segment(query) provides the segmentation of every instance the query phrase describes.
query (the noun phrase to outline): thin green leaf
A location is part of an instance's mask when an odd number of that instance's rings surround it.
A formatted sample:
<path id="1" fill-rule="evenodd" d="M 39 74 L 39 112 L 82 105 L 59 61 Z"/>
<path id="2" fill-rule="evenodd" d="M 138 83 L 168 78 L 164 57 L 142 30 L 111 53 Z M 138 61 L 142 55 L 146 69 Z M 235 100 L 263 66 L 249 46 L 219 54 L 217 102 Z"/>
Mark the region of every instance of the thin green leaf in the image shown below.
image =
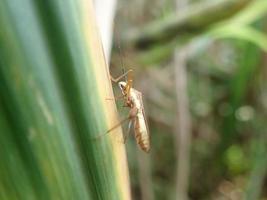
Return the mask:
<path id="1" fill-rule="evenodd" d="M 228 24 L 230 25 L 222 26 L 218 27 L 210 31 L 208 34 L 209 35 L 214 38 L 217 39 L 227 38 L 231 38 L 245 40 L 254 44 L 260 48 L 267 52 L 267 35 L 249 26 L 239 26 L 232 24 Z"/>

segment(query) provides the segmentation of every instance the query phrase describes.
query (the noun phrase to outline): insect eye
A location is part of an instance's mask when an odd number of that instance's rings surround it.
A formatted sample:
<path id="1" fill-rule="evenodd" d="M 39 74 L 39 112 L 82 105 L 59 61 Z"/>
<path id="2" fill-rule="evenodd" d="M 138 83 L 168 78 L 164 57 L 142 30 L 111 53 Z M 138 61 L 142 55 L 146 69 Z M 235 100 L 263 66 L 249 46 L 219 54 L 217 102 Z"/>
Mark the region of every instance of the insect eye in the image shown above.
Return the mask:
<path id="1" fill-rule="evenodd" d="M 119 87 L 123 90 L 125 90 L 125 85 L 123 83 L 119 83 Z"/>

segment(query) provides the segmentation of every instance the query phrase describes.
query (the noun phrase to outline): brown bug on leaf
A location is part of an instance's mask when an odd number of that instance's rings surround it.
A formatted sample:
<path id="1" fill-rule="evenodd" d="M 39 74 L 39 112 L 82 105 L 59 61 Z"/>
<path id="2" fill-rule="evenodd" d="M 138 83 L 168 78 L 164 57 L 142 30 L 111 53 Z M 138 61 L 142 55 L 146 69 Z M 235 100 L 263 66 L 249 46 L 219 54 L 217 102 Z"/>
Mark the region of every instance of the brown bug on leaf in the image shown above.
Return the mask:
<path id="1" fill-rule="evenodd" d="M 114 99 L 123 98 L 124 100 L 124 104 L 125 106 L 130 108 L 129 115 L 128 117 L 122 120 L 117 124 L 108 130 L 107 133 L 108 133 L 115 129 L 123 123 L 129 120 L 130 120 L 128 128 L 127 135 L 129 134 L 131 125 L 134 124 L 134 128 L 135 136 L 137 142 L 141 149 L 146 152 L 149 152 L 150 148 L 150 137 L 146 119 L 144 109 L 142 98 L 142 93 L 132 87 L 133 81 L 133 70 L 130 70 L 115 79 L 111 76 L 110 76 L 112 81 L 117 83 L 118 82 L 119 87 L 123 95 Z M 120 81 L 120 80 L 127 75 L 127 80 L 125 81 Z M 126 140 L 125 136 L 124 142 Z"/>

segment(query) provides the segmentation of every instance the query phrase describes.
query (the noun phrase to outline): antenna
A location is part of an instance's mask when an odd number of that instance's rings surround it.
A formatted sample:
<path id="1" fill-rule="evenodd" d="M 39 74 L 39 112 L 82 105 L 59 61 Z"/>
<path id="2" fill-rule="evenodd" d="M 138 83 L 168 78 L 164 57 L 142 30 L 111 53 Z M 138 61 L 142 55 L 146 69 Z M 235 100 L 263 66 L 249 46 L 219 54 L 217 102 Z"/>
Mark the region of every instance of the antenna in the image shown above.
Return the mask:
<path id="1" fill-rule="evenodd" d="M 117 38 L 118 42 L 118 46 L 120 58 L 121 65 L 125 71 L 123 60 L 122 57 L 122 52 L 120 44 L 120 40 L 118 39 Z"/>
<path id="2" fill-rule="evenodd" d="M 120 61 L 122 68 L 123 75 L 125 73 L 125 69 L 123 60 L 122 56 L 123 58 L 123 55 L 121 47 L 119 35 L 117 31 L 115 29 L 115 33 L 117 42 L 117 46 L 119 51 Z M 125 76 L 125 83 L 127 81 Z"/>

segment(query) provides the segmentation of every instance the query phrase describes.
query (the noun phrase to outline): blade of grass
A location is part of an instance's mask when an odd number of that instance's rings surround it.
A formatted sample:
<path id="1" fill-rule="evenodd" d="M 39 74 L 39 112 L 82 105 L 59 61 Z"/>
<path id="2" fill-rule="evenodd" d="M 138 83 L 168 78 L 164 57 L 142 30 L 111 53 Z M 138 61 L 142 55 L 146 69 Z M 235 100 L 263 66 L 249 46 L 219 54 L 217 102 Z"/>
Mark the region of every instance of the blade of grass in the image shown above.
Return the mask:
<path id="1" fill-rule="evenodd" d="M 108 103 L 104 99 L 113 95 L 100 43 L 98 39 L 91 1 L 49 1 L 9 0 L 0 2 L 0 46 L 1 104 L 5 110 L 0 110 L 3 121 L 0 128 L 4 133 L 3 143 L 13 142 L 13 152 L 19 152 L 17 159 L 21 169 L 27 175 L 16 176 L 13 169 L 1 167 L 1 174 L 8 174 L 1 184 L 13 185 L 16 180 L 20 180 L 28 190 L 23 193 L 21 188 L 9 187 L 10 191 L 3 186 L 3 194 L 7 196 L 21 192 L 15 198 L 20 199 L 74 199 L 124 199 L 130 199 L 127 165 L 124 146 L 111 136 L 104 137 L 97 141 L 91 139 L 95 136 L 106 132 L 111 125 L 117 121 L 114 102 Z M 118 131 L 118 138 L 122 135 Z M 5 164 L 5 159 L 0 161 Z M 9 126 L 5 125 L 7 121 Z M 5 179 L 7 183 L 3 183 Z"/>

